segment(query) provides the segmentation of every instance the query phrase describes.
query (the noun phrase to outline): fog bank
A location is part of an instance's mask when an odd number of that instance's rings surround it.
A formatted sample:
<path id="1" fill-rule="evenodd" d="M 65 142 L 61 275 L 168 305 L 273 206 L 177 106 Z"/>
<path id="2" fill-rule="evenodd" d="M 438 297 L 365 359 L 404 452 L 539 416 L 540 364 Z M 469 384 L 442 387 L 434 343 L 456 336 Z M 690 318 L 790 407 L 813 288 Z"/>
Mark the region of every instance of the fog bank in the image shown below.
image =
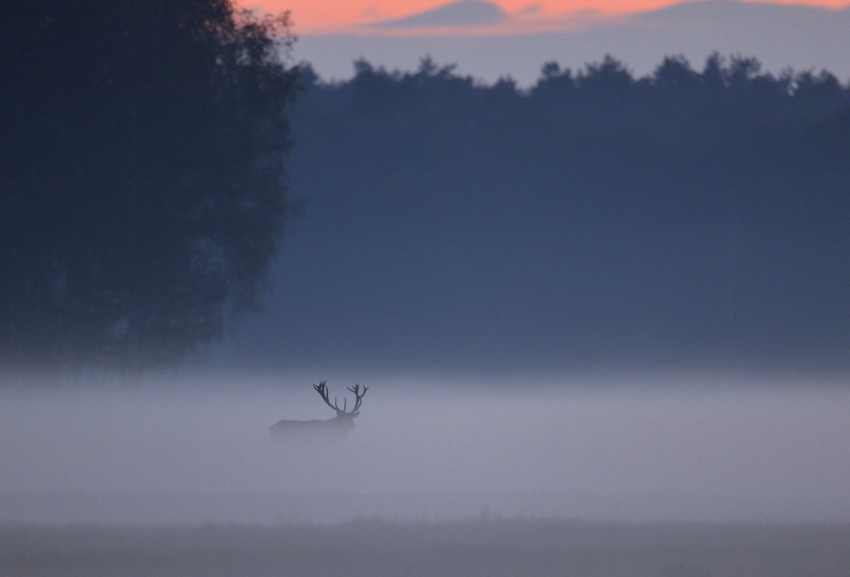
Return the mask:
<path id="1" fill-rule="evenodd" d="M 850 394 L 845 387 L 806 384 L 766 387 L 745 383 L 712 383 L 692 378 L 690 382 L 575 383 L 465 383 L 389 380 L 372 382 L 354 429 L 341 444 L 274 445 L 267 428 L 280 419 L 330 419 L 333 415 L 304 379 L 236 379 L 201 383 L 174 377 L 160 383 L 112 388 L 75 386 L 58 389 L 5 390 L 0 408 L 0 521 L 150 523 L 341 521 L 357 517 L 439 520 L 488 516 L 601 520 L 764 521 L 850 520 L 846 481 L 850 474 Z M 346 381 L 329 381 L 332 395 L 342 395 Z"/>

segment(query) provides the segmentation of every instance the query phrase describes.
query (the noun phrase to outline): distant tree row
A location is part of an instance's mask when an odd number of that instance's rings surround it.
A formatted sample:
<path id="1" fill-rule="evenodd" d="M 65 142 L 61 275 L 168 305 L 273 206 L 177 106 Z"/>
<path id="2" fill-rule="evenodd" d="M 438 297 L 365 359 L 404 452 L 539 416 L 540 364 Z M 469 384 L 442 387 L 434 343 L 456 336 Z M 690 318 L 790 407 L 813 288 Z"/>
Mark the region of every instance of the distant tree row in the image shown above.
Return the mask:
<path id="1" fill-rule="evenodd" d="M 361 60 L 351 81 L 325 84 L 304 70 L 306 90 L 293 112 L 293 193 L 307 198 L 304 224 L 311 239 L 295 243 L 278 297 L 299 307 L 274 321 L 281 328 L 275 358 L 284 363 L 446 366 L 529 369 L 610 362 L 688 362 L 819 363 L 823 359 L 850 361 L 850 226 L 850 89 L 828 72 L 765 74 L 753 58 L 711 56 L 699 72 L 680 57 L 666 58 L 653 74 L 638 79 L 613 57 L 572 72 L 547 63 L 537 84 L 523 91 L 508 79 L 486 86 L 425 58 L 417 72 L 388 72 Z"/>
<path id="2" fill-rule="evenodd" d="M 727 59 L 716 53 L 708 58 L 701 72 L 693 69 L 683 56 L 668 56 L 650 76 L 636 78 L 623 63 L 610 56 L 576 71 L 561 68 L 555 61 L 543 64 L 539 80 L 530 89 L 522 90 L 508 77 L 488 86 L 477 82 L 472 77 L 455 75 L 453 65 L 440 66 L 428 57 L 422 60 L 418 71 L 405 73 L 376 68 L 364 60 L 355 62 L 355 77 L 349 82 L 321 85 L 322 89 L 349 101 L 350 110 L 362 113 L 377 112 L 390 117 L 394 111 L 424 115 L 440 108 L 459 116 L 469 114 L 470 107 L 489 106 L 520 107 L 513 112 L 535 112 L 581 125 L 655 128 L 676 124 L 679 129 L 697 127 L 705 120 L 745 121 L 752 124 L 776 121 L 810 121 L 839 111 L 850 105 L 850 89 L 827 70 L 795 72 L 789 69 L 777 76 L 762 71 L 758 60 L 751 57 L 734 56 Z M 307 69 L 304 74 L 308 82 L 318 83 L 318 78 Z"/>

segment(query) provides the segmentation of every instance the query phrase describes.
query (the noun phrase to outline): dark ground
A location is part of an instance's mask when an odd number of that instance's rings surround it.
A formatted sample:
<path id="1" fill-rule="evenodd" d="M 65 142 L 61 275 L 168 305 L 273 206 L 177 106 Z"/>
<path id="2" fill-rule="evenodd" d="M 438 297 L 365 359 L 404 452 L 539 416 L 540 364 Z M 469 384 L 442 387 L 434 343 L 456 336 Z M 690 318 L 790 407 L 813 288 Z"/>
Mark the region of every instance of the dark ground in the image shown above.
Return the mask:
<path id="1" fill-rule="evenodd" d="M 298 525 L 277 527 L 217 526 L 154 528 L 149 529 L 87 526 L 48 527 L 7 525 L 0 528 L 0 574 L 6 576 L 178 576 L 270 575 L 375 576 L 551 576 L 732 576 L 845 576 L 850 574 L 850 524 L 627 524 L 554 521 L 497 521 L 399 524 L 365 521 L 323 526 Z"/>

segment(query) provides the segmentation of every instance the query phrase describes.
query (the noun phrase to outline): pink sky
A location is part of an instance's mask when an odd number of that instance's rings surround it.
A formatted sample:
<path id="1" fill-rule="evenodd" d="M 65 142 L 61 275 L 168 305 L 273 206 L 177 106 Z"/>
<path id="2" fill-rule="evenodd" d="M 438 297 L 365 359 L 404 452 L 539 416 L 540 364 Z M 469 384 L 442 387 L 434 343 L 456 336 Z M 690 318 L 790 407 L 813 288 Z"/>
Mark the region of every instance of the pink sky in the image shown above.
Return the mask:
<path id="1" fill-rule="evenodd" d="M 349 31 L 360 25 L 406 16 L 447 4 L 448 0 L 243 0 L 240 4 L 249 8 L 257 8 L 273 13 L 290 10 L 295 24 L 295 31 L 300 35 L 318 32 Z M 664 0 L 497 0 L 503 10 L 532 26 L 551 27 L 577 11 L 589 10 L 613 15 L 654 9 L 677 3 Z M 834 8 L 839 8 L 847 5 L 847 0 L 826 0 L 810 1 L 780 0 L 782 4 L 804 4 Z"/>

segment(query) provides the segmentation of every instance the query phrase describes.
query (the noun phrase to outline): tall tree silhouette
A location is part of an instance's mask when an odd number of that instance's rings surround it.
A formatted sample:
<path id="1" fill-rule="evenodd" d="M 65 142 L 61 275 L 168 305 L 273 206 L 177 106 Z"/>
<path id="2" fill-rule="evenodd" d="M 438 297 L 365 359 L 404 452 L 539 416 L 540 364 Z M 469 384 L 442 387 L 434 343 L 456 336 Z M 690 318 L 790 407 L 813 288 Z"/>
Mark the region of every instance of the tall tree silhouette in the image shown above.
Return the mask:
<path id="1" fill-rule="evenodd" d="M 236 314 L 256 307 L 261 284 L 292 205 L 286 197 L 287 107 L 296 92 L 297 72 L 286 60 L 293 39 L 287 15 L 262 18 L 235 9 L 232 0 L 38 0 L 7 6 L 0 28 L 0 279 L 0 354 L 4 363 L 61 363 L 129 366 L 180 359 L 201 345 L 222 336 Z"/>

